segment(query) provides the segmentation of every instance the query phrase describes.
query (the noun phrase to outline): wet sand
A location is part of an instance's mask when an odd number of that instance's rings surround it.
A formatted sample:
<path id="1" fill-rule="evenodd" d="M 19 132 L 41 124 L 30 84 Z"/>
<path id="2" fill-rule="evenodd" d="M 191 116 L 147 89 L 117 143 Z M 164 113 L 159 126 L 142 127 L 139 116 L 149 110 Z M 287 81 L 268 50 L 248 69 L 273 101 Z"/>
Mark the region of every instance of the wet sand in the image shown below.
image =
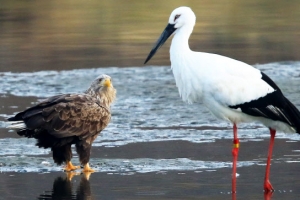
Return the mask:
<path id="1" fill-rule="evenodd" d="M 91 165 L 95 168 L 99 170 L 110 163 L 101 162 L 101 159 L 121 159 L 118 170 L 106 172 L 98 172 L 91 174 L 89 181 L 85 180 L 84 175 L 75 176 L 70 182 L 66 178 L 66 173 L 62 172 L 32 173 L 16 173 L 12 172 L 0 173 L 0 187 L 1 199 L 83 199 L 89 197 L 92 199 L 151 199 L 155 198 L 160 199 L 231 199 L 231 168 L 183 170 L 162 170 L 146 173 L 140 173 L 133 170 L 124 172 L 124 168 L 133 160 L 139 158 L 157 159 L 188 158 L 193 160 L 212 161 L 230 161 L 231 157 L 230 152 L 231 140 L 217 140 L 215 143 L 197 144 L 181 141 L 155 142 L 132 144 L 113 148 L 101 147 L 94 147 L 92 151 L 92 156 Z M 273 161 L 271 169 L 271 181 L 275 189 L 272 199 L 296 199 L 300 194 L 300 190 L 299 152 L 292 151 L 299 148 L 299 142 L 292 142 L 282 139 L 277 139 L 275 145 Z M 267 151 L 268 140 L 253 142 L 242 142 L 239 157 L 239 161 L 256 160 L 260 162 L 250 166 L 238 167 L 237 191 L 236 195 L 237 199 L 264 199 L 262 186 L 265 167 L 264 163 Z M 51 155 L 43 155 L 48 157 Z M 76 164 L 76 157 L 74 161 Z M 171 166 L 164 166 L 167 168 Z"/>

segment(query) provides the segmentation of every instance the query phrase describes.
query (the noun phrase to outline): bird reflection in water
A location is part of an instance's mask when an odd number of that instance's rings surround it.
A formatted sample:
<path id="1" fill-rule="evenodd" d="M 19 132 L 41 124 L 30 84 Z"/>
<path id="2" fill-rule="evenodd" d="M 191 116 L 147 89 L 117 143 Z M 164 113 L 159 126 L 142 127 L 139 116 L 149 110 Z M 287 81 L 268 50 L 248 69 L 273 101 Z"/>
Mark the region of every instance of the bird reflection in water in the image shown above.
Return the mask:
<path id="1" fill-rule="evenodd" d="M 271 194 L 271 192 L 265 193 L 264 191 L 264 200 L 271 200 L 273 195 L 273 191 Z M 233 193 L 232 194 L 232 200 L 237 200 L 237 196 L 236 198 L 237 193 L 235 192 Z"/>
<path id="2" fill-rule="evenodd" d="M 52 191 L 46 191 L 38 197 L 38 199 L 43 200 L 65 200 L 70 199 L 75 200 L 92 199 L 92 195 L 90 187 L 89 179 L 91 174 L 90 172 L 86 172 L 82 174 L 80 182 L 76 189 L 73 193 L 73 189 L 75 190 L 74 181 L 72 182 L 73 177 L 81 174 L 77 172 L 67 172 L 65 177 L 60 176 L 55 179 L 53 185 Z"/>

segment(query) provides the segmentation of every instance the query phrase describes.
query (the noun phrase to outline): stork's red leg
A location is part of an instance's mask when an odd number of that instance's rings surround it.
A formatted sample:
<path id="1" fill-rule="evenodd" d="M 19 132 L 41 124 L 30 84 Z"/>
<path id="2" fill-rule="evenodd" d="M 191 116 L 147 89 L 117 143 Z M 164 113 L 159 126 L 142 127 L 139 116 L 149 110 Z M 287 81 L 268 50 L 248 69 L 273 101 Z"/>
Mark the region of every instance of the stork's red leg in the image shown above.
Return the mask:
<path id="1" fill-rule="evenodd" d="M 236 193 L 236 171 L 237 161 L 239 146 L 239 140 L 237 136 L 237 127 L 235 123 L 233 126 L 234 139 L 233 140 L 233 146 L 232 153 L 233 159 L 232 176 L 232 193 Z"/>
<path id="2" fill-rule="evenodd" d="M 271 134 L 269 147 L 268 154 L 267 163 L 265 176 L 264 183 L 264 189 L 265 193 L 273 192 L 274 190 L 269 180 L 270 168 L 272 153 L 274 143 L 276 132 L 277 131 L 270 128 L 270 136 Z"/>

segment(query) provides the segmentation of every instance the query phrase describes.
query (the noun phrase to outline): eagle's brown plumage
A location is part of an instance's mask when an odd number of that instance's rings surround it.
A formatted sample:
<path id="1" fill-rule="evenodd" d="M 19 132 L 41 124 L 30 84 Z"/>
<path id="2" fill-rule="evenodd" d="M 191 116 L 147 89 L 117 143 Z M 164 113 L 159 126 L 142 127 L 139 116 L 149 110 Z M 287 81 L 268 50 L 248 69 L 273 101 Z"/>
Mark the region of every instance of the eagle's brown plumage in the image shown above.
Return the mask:
<path id="1" fill-rule="evenodd" d="M 18 129 L 17 132 L 19 135 L 31 138 L 32 137 L 37 139 L 37 146 L 45 148 L 52 148 L 54 162 L 58 164 L 66 163 L 66 171 L 77 169 L 78 167 L 72 165 L 71 160 L 72 156 L 71 145 L 75 144 L 77 153 L 79 154 L 79 159 L 81 164 L 84 165 L 84 171 L 93 171 L 89 166 L 90 152 L 92 143 L 103 129 L 107 126 L 110 121 L 111 116 L 110 109 L 110 105 L 114 100 L 116 95 L 116 91 L 113 86 L 110 77 L 103 74 L 96 78 L 86 92 L 81 94 L 64 94 L 51 97 L 24 111 L 17 114 L 13 117 L 9 118 L 8 121 L 14 121 L 9 128 L 13 128 Z"/>

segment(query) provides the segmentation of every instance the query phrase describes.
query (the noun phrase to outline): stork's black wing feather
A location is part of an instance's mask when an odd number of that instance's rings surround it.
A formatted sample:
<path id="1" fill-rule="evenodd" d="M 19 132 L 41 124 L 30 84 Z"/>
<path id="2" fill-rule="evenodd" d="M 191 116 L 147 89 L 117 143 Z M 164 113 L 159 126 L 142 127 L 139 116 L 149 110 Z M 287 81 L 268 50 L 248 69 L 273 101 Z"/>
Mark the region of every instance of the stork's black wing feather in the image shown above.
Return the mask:
<path id="1" fill-rule="evenodd" d="M 231 108 L 236 109 L 240 108 L 243 112 L 249 115 L 268 118 L 273 120 L 278 121 L 284 122 L 295 128 L 298 133 L 300 132 L 300 113 L 298 109 L 283 95 L 279 87 L 265 74 L 261 71 L 262 79 L 272 87 L 273 87 L 275 91 L 271 93 L 269 93 L 264 96 L 242 104 L 228 106 Z"/>

